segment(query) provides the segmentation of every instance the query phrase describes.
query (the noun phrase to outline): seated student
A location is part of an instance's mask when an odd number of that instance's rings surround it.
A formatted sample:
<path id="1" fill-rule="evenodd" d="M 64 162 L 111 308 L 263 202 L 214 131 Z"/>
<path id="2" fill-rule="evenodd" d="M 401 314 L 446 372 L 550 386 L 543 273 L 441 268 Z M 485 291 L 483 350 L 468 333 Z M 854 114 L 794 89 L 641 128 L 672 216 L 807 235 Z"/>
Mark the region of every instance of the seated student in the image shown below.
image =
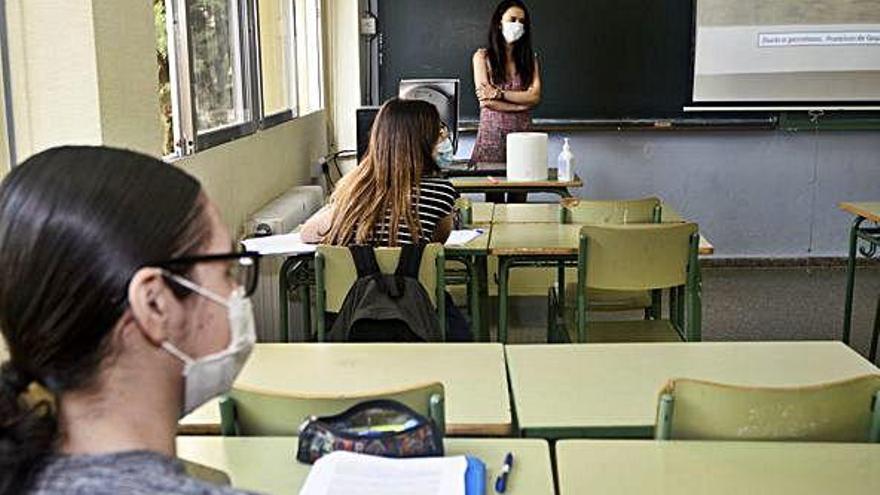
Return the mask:
<path id="1" fill-rule="evenodd" d="M 351 244 L 395 247 L 404 244 L 422 242 L 445 242 L 453 228 L 453 212 L 458 193 L 449 181 L 440 177 L 437 160 L 447 136 L 441 132 L 441 122 L 436 108 L 428 103 L 416 100 L 391 99 L 383 105 L 374 121 L 368 151 L 360 165 L 340 180 L 327 206 L 318 212 L 304 224 L 301 233 L 304 241 L 344 246 Z M 472 340 L 466 320 L 454 305 L 451 297 L 447 297 L 448 341 Z"/>
<path id="2" fill-rule="evenodd" d="M 186 476 L 181 463 L 174 458 L 177 419 L 211 398 L 227 391 L 256 341 L 251 306 L 240 280 L 252 280 L 257 258 L 230 252 L 231 239 L 216 210 L 194 177 L 152 158 L 126 151 L 92 147 L 66 147 L 44 151 L 12 170 L 0 186 L 0 327 L 11 357 L 0 368 L 0 494 L 239 494 L 244 492 L 201 482 Z"/>

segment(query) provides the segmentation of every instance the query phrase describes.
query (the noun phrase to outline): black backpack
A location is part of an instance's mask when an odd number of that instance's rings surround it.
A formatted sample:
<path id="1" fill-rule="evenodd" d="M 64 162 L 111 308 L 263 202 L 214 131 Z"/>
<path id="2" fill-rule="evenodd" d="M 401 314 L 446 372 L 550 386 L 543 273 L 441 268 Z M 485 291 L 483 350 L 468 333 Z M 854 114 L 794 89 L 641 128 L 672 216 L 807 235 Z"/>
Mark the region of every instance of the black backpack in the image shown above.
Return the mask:
<path id="1" fill-rule="evenodd" d="M 424 244 L 407 244 L 402 247 L 397 267 L 393 274 L 382 274 L 372 246 L 349 246 L 359 276 L 346 296 L 341 309 L 333 322 L 327 335 L 327 340 L 333 342 L 438 342 L 444 339 L 435 310 L 430 298 L 418 279 Z"/>

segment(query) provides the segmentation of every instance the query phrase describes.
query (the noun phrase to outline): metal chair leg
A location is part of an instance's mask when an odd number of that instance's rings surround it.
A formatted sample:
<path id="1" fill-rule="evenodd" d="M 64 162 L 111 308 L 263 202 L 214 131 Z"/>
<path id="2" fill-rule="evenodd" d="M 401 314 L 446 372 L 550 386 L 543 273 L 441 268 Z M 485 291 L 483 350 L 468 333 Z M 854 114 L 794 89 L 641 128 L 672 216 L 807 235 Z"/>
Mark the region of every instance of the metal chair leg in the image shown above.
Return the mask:
<path id="1" fill-rule="evenodd" d="M 510 261 L 508 257 L 499 256 L 498 263 L 499 286 L 498 290 L 499 304 L 498 327 L 498 341 L 503 344 L 507 344 L 508 330 L 508 317 L 509 265 Z"/>
<path id="2" fill-rule="evenodd" d="M 875 317 L 874 321 L 872 337 L 869 354 L 869 358 L 872 363 L 876 362 L 878 346 L 878 340 L 880 340 L 880 297 L 878 297 L 875 313 Z"/>
<path id="3" fill-rule="evenodd" d="M 847 267 L 847 283 L 846 287 L 844 323 L 842 337 L 842 341 L 846 344 L 850 343 L 852 312 L 853 298 L 855 275 L 855 268 L 858 239 L 857 235 L 860 227 L 866 218 L 857 216 L 853 221 L 850 231 L 849 238 L 849 255 Z"/>

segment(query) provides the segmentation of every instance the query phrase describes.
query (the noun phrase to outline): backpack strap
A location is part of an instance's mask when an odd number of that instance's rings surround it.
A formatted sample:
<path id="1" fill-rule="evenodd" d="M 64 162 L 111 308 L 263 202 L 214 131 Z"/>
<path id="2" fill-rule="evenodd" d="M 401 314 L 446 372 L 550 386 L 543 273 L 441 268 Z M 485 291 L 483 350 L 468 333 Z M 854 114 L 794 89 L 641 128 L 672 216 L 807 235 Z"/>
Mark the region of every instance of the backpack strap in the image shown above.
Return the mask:
<path id="1" fill-rule="evenodd" d="M 402 293 L 402 288 L 401 284 L 389 285 L 384 277 L 383 277 L 375 256 L 375 252 L 373 247 L 368 245 L 350 245 L 349 250 L 353 258 L 357 273 L 358 279 L 369 278 L 375 280 L 382 292 L 395 300 L 400 297 Z"/>
<path id="2" fill-rule="evenodd" d="M 373 247 L 368 245 L 352 245 L 348 247 L 353 259 L 357 272 L 357 277 L 362 278 L 380 274 L 381 272 L 376 259 Z"/>
<path id="3" fill-rule="evenodd" d="M 420 242 L 416 244 L 403 244 L 401 253 L 395 273 L 395 277 L 406 277 L 418 279 L 425 244 Z"/>

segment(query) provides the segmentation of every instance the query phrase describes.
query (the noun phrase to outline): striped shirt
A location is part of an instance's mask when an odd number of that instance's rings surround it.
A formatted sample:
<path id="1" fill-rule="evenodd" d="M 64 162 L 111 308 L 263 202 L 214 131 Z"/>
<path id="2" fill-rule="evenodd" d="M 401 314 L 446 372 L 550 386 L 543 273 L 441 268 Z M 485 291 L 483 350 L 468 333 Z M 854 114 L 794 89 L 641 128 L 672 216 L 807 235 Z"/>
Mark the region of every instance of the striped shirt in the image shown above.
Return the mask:
<path id="1" fill-rule="evenodd" d="M 455 201 L 460 195 L 448 180 L 441 178 L 422 178 L 418 194 L 414 196 L 413 201 L 418 203 L 418 219 L 421 229 L 421 239 L 430 241 L 433 237 L 438 223 L 453 212 Z M 389 230 L 388 226 L 390 222 L 387 217 L 385 222 L 377 227 L 374 236 L 374 244 L 378 246 L 389 246 Z M 411 244 L 413 240 L 405 221 L 401 220 L 398 232 L 398 244 Z"/>

